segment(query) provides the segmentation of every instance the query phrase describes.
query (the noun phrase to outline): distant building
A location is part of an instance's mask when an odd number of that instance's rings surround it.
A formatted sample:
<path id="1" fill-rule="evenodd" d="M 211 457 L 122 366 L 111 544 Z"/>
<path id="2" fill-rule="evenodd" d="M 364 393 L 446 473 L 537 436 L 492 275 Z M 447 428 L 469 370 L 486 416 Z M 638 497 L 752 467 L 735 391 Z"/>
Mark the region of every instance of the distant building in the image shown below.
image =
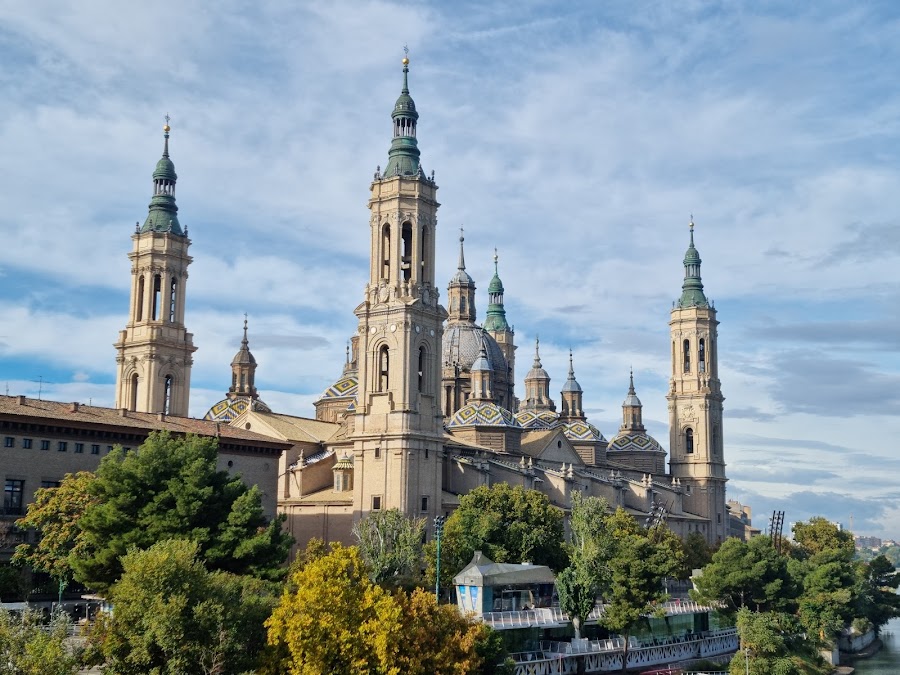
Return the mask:
<path id="1" fill-rule="evenodd" d="M 729 536 L 741 539 L 747 541 L 752 537 L 761 534 L 761 529 L 752 526 L 752 510 L 750 506 L 744 505 L 735 500 L 728 500 L 727 505 L 729 512 Z"/>
<path id="2" fill-rule="evenodd" d="M 872 536 L 854 536 L 856 549 L 870 549 L 875 550 L 880 548 L 884 545 L 882 539 Z"/>

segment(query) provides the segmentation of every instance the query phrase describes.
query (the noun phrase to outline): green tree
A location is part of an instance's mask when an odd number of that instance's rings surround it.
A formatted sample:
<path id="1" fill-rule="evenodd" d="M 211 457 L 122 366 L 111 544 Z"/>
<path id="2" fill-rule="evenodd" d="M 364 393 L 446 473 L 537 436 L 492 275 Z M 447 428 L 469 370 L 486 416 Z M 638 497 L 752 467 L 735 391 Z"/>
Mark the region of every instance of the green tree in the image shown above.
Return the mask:
<path id="1" fill-rule="evenodd" d="M 825 552 L 839 552 L 849 560 L 853 558 L 855 551 L 855 545 L 852 533 L 842 530 L 835 524 L 822 517 L 813 517 L 807 522 L 799 522 L 794 524 L 793 528 L 794 542 L 804 556 L 809 557 Z"/>
<path id="2" fill-rule="evenodd" d="M 215 439 L 195 436 L 176 437 L 161 432 L 152 434 L 137 451 L 127 453 L 119 447 L 104 457 L 87 491 L 93 501 L 85 510 L 79 524 L 87 555 L 70 557 L 78 579 L 93 589 L 104 593 L 122 573 L 121 559 L 131 547 L 145 549 L 157 542 L 172 538 L 188 538 L 198 543 L 201 556 L 209 568 L 266 579 L 277 579 L 283 576 L 282 565 L 290 548 L 291 537 L 281 530 L 282 519 L 267 521 L 263 513 L 258 487 L 247 488 L 240 478 L 216 469 L 217 443 Z"/>
<path id="3" fill-rule="evenodd" d="M 311 559 L 293 571 L 289 587 L 267 623 L 270 653 L 265 672 L 274 674 L 311 675 L 366 673 L 401 675 L 489 673 L 500 658 L 499 641 L 486 626 L 470 623 L 452 606 L 438 605 L 432 595 L 420 589 L 408 595 L 402 590 L 393 595 L 373 582 L 357 548 L 333 544 L 329 554 Z"/>
<path id="4" fill-rule="evenodd" d="M 893 564 L 883 555 L 879 555 L 860 567 L 860 571 L 863 581 L 863 589 L 861 603 L 861 615 L 868 619 L 877 630 L 891 619 L 900 616 L 900 597 L 897 593 L 897 589 L 900 584 L 900 578 Z"/>
<path id="5" fill-rule="evenodd" d="M 158 675 L 224 675 L 242 673 L 256 666 L 257 659 L 265 644 L 265 622 L 276 600 L 274 585 L 249 577 L 239 577 L 229 573 L 208 571 L 201 560 L 199 544 L 185 540 L 167 540 L 156 543 L 147 550 L 134 549 L 122 559 L 123 573 L 121 580 L 113 587 L 110 596 L 115 608 L 114 613 L 101 624 L 92 639 L 103 658 L 104 671 L 113 675 L 142 675 L 149 672 Z"/>
<path id="6" fill-rule="evenodd" d="M 37 612 L 27 612 L 22 615 L 14 615 L 0 607 L 0 675 L 73 675 L 78 672 L 80 664 L 80 650 L 73 649 L 67 642 L 69 621 L 65 614 L 54 615 L 48 627 L 42 624 L 41 617 Z"/>
<path id="7" fill-rule="evenodd" d="M 681 579 L 689 579 L 695 569 L 702 569 L 711 562 L 714 551 L 709 545 L 705 537 L 700 532 L 692 532 L 683 540 L 684 565 L 678 576 Z"/>
<path id="8" fill-rule="evenodd" d="M 395 586 L 414 582 L 420 573 L 423 551 L 422 539 L 425 527 L 425 518 L 417 519 L 407 518 L 397 508 L 372 512 L 353 526 L 352 532 L 357 541 L 360 553 L 374 583 L 392 582 Z"/>
<path id="9" fill-rule="evenodd" d="M 557 576 L 556 583 L 561 609 L 571 617 L 576 639 L 580 639 L 582 625 L 595 606 L 597 596 L 608 588 L 610 577 L 609 560 L 613 553 L 615 543 L 607 527 L 610 509 L 606 500 L 594 497 L 583 498 L 577 491 L 573 496 L 570 524 L 571 534 L 571 564 Z"/>
<path id="10" fill-rule="evenodd" d="M 774 612 L 757 613 L 743 607 L 737 613 L 737 628 L 741 641 L 742 649 L 737 652 L 730 663 L 728 672 L 732 675 L 744 675 L 748 670 L 751 675 L 811 675 L 828 673 L 831 669 L 825 667 L 820 658 L 803 643 L 796 620 L 789 614 Z"/>
<path id="11" fill-rule="evenodd" d="M 471 559 L 476 550 L 482 550 L 492 561 L 518 563 L 525 561 L 547 566 L 556 571 L 568 566 L 568 557 L 564 545 L 564 515 L 562 510 L 552 505 L 547 496 L 540 492 L 497 482 L 492 487 L 480 486 L 460 498 L 460 507 L 447 519 L 442 540 L 441 585 L 448 586 L 453 578 Z M 433 540 L 426 547 L 427 575 L 433 584 L 435 574 L 435 544 Z"/>
<path id="12" fill-rule="evenodd" d="M 35 494 L 35 501 L 29 505 L 26 515 L 17 521 L 17 526 L 23 529 L 33 528 L 40 534 L 36 544 L 23 543 L 17 546 L 13 558 L 16 564 L 27 565 L 36 571 L 48 574 L 59 584 L 66 585 L 73 577 L 72 560 L 87 556 L 88 546 L 79 526 L 80 519 L 88 507 L 97 500 L 89 493 L 96 476 L 88 471 L 66 475 L 58 487 L 38 489 Z"/>
<path id="13" fill-rule="evenodd" d="M 768 537 L 754 537 L 748 543 L 732 537 L 727 539 L 713 556 L 711 563 L 704 568 L 701 576 L 695 580 L 696 591 L 692 591 L 692 597 L 698 601 L 710 603 L 720 601 L 724 603 L 723 612 L 732 613 L 743 607 L 751 607 L 760 611 L 781 610 L 793 611 L 797 593 L 794 581 L 788 570 L 787 559 L 776 551 Z"/>
<path id="14" fill-rule="evenodd" d="M 622 670 L 626 670 L 628 653 L 628 639 L 634 627 L 643 616 L 658 613 L 666 596 L 663 587 L 664 577 L 674 576 L 683 564 L 683 553 L 681 543 L 677 536 L 663 525 L 644 530 L 632 517 L 620 508 L 607 519 L 607 528 L 615 543 L 613 554 L 609 559 L 610 585 L 604 596 L 604 608 L 599 620 L 603 626 L 625 638 L 625 647 Z"/>

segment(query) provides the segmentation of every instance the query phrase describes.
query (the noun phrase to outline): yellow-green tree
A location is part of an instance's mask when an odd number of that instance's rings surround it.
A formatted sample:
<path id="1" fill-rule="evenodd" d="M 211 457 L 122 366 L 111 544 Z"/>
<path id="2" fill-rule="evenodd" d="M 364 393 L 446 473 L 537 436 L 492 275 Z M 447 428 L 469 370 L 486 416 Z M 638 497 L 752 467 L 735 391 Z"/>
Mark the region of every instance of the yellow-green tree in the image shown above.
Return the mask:
<path id="1" fill-rule="evenodd" d="M 487 627 L 472 624 L 452 606 L 438 605 L 431 594 L 419 589 L 410 594 L 400 591 L 393 595 L 372 582 L 358 549 L 334 544 L 329 554 L 310 558 L 301 566 L 295 567 L 287 590 L 267 622 L 270 651 L 266 673 L 293 675 L 337 675 L 367 673 L 382 675 L 464 675 L 491 671 L 501 655 L 500 645 Z"/>
<path id="2" fill-rule="evenodd" d="M 62 585 L 71 580 L 73 573 L 71 559 L 84 556 L 88 547 L 78 524 L 83 513 L 97 499 L 90 494 L 90 487 L 95 479 L 95 475 L 87 471 L 73 474 L 67 474 L 58 487 L 37 489 L 34 501 L 28 508 L 27 515 L 17 521 L 17 526 L 24 529 L 34 528 L 40 535 L 35 544 L 19 544 L 12 559 L 16 563 L 30 566 L 35 571 L 46 573 Z"/>

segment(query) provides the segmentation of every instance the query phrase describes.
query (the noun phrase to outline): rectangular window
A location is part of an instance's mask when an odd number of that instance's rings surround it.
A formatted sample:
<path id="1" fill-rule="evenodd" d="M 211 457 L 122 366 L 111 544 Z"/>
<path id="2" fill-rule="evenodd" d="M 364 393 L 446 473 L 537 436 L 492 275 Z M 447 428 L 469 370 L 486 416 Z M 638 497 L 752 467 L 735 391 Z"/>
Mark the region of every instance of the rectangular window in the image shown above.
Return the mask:
<path id="1" fill-rule="evenodd" d="M 91 454 L 94 455 L 98 455 L 100 451 L 100 445 L 98 444 L 92 444 L 91 449 Z"/>
<path id="2" fill-rule="evenodd" d="M 424 455 L 425 459 L 428 459 L 429 457 L 429 449 L 427 448 L 425 448 L 425 452 Z"/>
<path id="3" fill-rule="evenodd" d="M 376 447 L 374 451 L 374 455 L 375 459 L 380 459 L 381 457 L 381 449 L 380 447 Z"/>
<path id="4" fill-rule="evenodd" d="M 113 450 L 113 446 L 112 445 L 108 445 L 107 448 L 107 453 L 111 452 Z"/>
<path id="5" fill-rule="evenodd" d="M 74 450 L 75 453 L 83 453 L 84 449 L 84 444 L 82 443 L 75 443 Z"/>
<path id="6" fill-rule="evenodd" d="M 40 487 L 43 488 L 56 488 L 60 486 L 60 481 L 56 481 L 42 480 Z"/>
<path id="7" fill-rule="evenodd" d="M 375 511 L 381 510 L 382 504 L 382 499 L 380 495 L 372 496 L 372 510 Z"/>
<path id="8" fill-rule="evenodd" d="M 14 437 L 6 436 L 4 442 L 4 447 L 9 448 L 15 447 L 15 439 Z"/>
<path id="9" fill-rule="evenodd" d="M 22 447 L 26 449 L 30 449 L 32 448 L 32 444 L 33 442 L 31 438 L 23 438 L 22 441 Z"/>
<path id="10" fill-rule="evenodd" d="M 67 441 L 59 441 L 58 444 L 58 451 L 61 452 L 66 452 L 67 450 Z"/>
<path id="11" fill-rule="evenodd" d="M 7 515 L 22 515 L 23 509 L 24 480 L 11 479 L 7 479 L 5 483 L 4 502 L 4 513 Z"/>
<path id="12" fill-rule="evenodd" d="M 41 440 L 41 444 L 40 449 L 43 450 L 49 450 L 50 445 L 50 441 L 48 440 Z"/>
<path id="13" fill-rule="evenodd" d="M 421 511 L 423 512 L 427 512 L 428 510 L 428 503 L 429 499 L 428 496 L 422 496 L 421 499 Z"/>

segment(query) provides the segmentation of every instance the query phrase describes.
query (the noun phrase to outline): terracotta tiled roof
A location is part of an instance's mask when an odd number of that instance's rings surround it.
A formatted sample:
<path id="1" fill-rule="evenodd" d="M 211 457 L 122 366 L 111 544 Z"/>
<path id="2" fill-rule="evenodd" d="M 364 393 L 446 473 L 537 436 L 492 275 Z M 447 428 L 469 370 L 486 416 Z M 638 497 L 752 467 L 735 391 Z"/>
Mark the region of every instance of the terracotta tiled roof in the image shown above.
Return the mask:
<path id="1" fill-rule="evenodd" d="M 80 404 L 41 400 L 19 396 L 0 396 L 0 416 L 9 417 L 36 418 L 60 424 L 95 425 L 110 426 L 137 431 L 165 430 L 178 434 L 189 433 L 206 436 L 217 436 L 229 442 L 242 442 L 283 448 L 289 445 L 268 436 L 209 420 L 144 413 Z"/>

